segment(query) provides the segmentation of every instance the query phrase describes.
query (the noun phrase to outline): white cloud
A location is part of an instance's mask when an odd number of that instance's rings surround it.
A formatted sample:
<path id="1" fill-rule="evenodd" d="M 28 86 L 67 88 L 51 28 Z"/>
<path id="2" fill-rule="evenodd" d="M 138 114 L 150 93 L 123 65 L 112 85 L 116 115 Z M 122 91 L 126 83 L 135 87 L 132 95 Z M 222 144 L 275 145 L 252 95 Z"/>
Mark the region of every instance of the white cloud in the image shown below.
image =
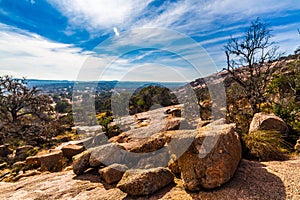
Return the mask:
<path id="1" fill-rule="evenodd" d="M 257 17 L 266 14 L 270 17 L 283 11 L 290 10 L 295 10 L 300 8 L 300 3 L 295 3 L 295 1 L 289 0 L 284 1 L 264 0 L 218 0 L 214 1 L 200 0 L 186 0 L 177 2 L 169 6 L 165 12 L 152 19 L 143 20 L 137 23 L 138 26 L 147 27 L 161 27 L 170 28 L 189 34 L 193 34 L 200 31 L 214 31 L 241 21 L 252 21 Z"/>
<path id="2" fill-rule="evenodd" d="M 38 35 L 18 29 L 0 23 L 0 74 L 10 74 L 17 77 L 24 76 L 28 78 L 51 79 L 76 79 L 78 71 L 86 58 L 88 53 L 84 52 L 80 49 L 68 44 L 64 44 L 50 41 Z"/>
<path id="3" fill-rule="evenodd" d="M 116 36 L 119 37 L 120 34 L 117 28 L 115 27 L 114 26 L 113 30 Z"/>
<path id="4" fill-rule="evenodd" d="M 68 17 L 69 21 L 73 26 L 78 27 L 83 27 L 87 29 L 92 32 L 101 29 L 110 29 L 116 26 L 124 26 L 124 25 L 132 22 L 132 20 L 142 12 L 152 0 L 47 0 L 49 2 L 62 12 L 62 14 Z"/>

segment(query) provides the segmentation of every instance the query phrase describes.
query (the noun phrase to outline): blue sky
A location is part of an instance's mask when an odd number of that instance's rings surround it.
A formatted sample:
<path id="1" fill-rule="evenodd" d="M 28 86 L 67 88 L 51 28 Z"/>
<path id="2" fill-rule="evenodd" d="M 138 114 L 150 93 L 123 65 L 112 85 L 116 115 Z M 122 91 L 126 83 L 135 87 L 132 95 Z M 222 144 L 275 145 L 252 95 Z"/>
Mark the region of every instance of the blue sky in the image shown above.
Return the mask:
<path id="1" fill-rule="evenodd" d="M 108 0 L 0 0 L 0 74 L 9 74 L 19 77 L 46 79 L 77 80 L 80 73 L 87 71 L 93 75 L 82 78 L 92 79 L 97 76 L 104 80 L 189 81 L 194 79 L 222 69 L 226 65 L 223 47 L 230 36 L 240 36 L 254 19 L 258 17 L 265 21 L 273 31 L 273 40 L 280 46 L 280 50 L 290 54 L 300 45 L 300 36 L 297 31 L 300 26 L 300 1 L 288 0 L 217 0 L 213 1 L 203 0 Z M 193 39 L 200 49 L 186 45 L 186 37 Z M 115 52 L 133 45 L 140 47 L 129 51 Z M 192 67 L 194 63 L 200 63 L 200 73 Z M 164 51 L 164 45 L 169 45 L 167 49 L 175 48 L 177 52 Z M 208 61 L 207 55 L 213 60 Z"/>

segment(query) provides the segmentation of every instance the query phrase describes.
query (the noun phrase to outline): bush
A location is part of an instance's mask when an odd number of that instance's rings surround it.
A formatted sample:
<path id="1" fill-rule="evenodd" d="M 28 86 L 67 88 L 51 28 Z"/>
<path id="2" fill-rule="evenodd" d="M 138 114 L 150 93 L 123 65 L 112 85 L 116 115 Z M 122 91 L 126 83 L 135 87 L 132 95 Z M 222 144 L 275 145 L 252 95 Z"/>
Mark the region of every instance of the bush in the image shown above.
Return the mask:
<path id="1" fill-rule="evenodd" d="M 260 161 L 282 160 L 288 159 L 287 158 L 286 154 L 288 152 L 287 148 L 288 150 L 289 145 L 285 142 L 281 133 L 277 131 L 257 131 L 249 134 L 245 134 L 242 138 L 246 149 L 246 158 L 252 159 L 256 159 Z"/>
<path id="2" fill-rule="evenodd" d="M 149 111 L 153 105 L 157 104 L 162 106 L 164 107 L 178 104 L 178 100 L 176 96 L 172 92 L 170 89 L 156 85 L 149 85 L 149 86 L 142 88 L 137 89 L 133 94 L 130 99 L 129 104 L 130 111 L 129 112 L 131 115 L 142 112 Z"/>
<path id="3" fill-rule="evenodd" d="M 109 138 L 119 135 L 121 132 L 120 128 L 116 125 L 111 126 L 110 123 L 113 122 L 113 117 L 111 113 L 112 112 L 106 112 L 104 116 L 103 114 L 99 119 L 98 117 L 98 124 L 102 126 L 102 130 L 104 131 L 106 136 Z"/>
<path id="4" fill-rule="evenodd" d="M 58 100 L 55 106 L 55 111 L 59 113 L 67 113 L 71 111 L 72 109 L 72 105 L 66 100 Z"/>
<path id="5" fill-rule="evenodd" d="M 273 76 L 273 79 L 267 87 L 267 91 L 269 99 L 272 104 L 272 109 L 275 114 L 283 119 L 288 125 L 290 129 L 289 138 L 286 139 L 294 144 L 300 135 L 300 74 L 300 60 L 296 60 L 291 62 L 290 62 L 281 68 L 280 67 L 280 71 Z"/>

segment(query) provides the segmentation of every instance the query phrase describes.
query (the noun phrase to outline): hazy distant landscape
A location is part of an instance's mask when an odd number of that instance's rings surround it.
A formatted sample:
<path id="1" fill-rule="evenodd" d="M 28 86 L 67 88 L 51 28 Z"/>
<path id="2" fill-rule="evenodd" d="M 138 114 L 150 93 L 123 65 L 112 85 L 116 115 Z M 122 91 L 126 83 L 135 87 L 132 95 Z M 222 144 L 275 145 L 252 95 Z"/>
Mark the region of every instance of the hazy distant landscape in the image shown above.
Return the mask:
<path id="1" fill-rule="evenodd" d="M 156 84 L 154 85 L 161 85 L 168 88 L 172 89 L 174 88 L 178 88 L 187 84 L 188 83 L 180 82 L 138 82 L 130 81 L 132 82 L 126 81 L 119 82 L 117 81 L 96 81 L 92 82 L 81 82 L 88 86 L 93 86 L 97 85 L 97 87 L 95 91 L 103 90 L 107 90 L 108 91 L 115 88 L 120 89 L 133 90 L 144 86 Z M 44 80 L 28 79 L 28 85 L 31 87 L 37 87 L 41 90 L 46 92 L 47 91 L 52 90 L 63 91 L 65 90 L 72 91 L 73 88 L 75 83 L 81 84 L 80 83 L 80 82 L 75 81 L 53 80 Z"/>

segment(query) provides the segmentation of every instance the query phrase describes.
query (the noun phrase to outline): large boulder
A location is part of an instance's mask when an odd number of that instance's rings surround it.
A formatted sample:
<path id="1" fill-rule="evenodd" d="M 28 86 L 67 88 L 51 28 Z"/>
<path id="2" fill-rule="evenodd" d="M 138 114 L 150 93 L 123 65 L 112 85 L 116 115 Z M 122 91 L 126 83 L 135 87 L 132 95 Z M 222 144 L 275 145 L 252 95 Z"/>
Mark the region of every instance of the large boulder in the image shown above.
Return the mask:
<path id="1" fill-rule="evenodd" d="M 100 176 L 106 183 L 110 184 L 120 181 L 122 177 L 126 170 L 128 170 L 127 166 L 119 164 L 114 164 L 103 168 L 98 171 L 100 175 Z"/>
<path id="2" fill-rule="evenodd" d="M 89 161 L 91 153 L 87 150 L 77 155 L 72 158 L 73 162 L 72 167 L 73 165 L 73 172 L 77 175 L 83 174 L 85 170 L 86 171 L 89 168 L 90 164 L 89 166 Z"/>
<path id="3" fill-rule="evenodd" d="M 41 165 L 41 171 L 45 171 L 56 172 L 61 171 L 63 166 L 63 154 L 61 150 L 57 150 L 50 153 L 39 156 L 39 158 Z"/>
<path id="4" fill-rule="evenodd" d="M 69 158 L 67 159 L 71 159 L 74 156 L 84 151 L 85 149 L 86 148 L 82 145 L 70 144 L 67 145 L 62 147 L 61 149 L 64 157 Z"/>
<path id="5" fill-rule="evenodd" d="M 181 172 L 182 179 L 184 180 L 186 188 L 191 191 L 196 191 L 202 188 L 210 189 L 218 187 L 230 180 L 230 178 L 234 175 L 241 158 L 242 152 L 240 140 L 238 135 L 235 131 L 235 124 L 225 124 L 223 125 L 207 126 L 200 129 L 196 132 L 195 136 L 189 132 L 186 134 L 181 134 L 176 136 L 178 146 L 174 145 L 170 147 L 174 151 L 179 148 L 179 145 L 187 141 L 192 137 L 195 137 L 192 143 L 182 156 L 179 157 L 178 162 L 178 166 Z"/>
<path id="6" fill-rule="evenodd" d="M 279 131 L 285 134 L 289 133 L 288 132 L 288 127 L 286 123 L 279 117 L 273 114 L 256 113 L 253 118 L 250 125 L 249 132 L 250 133 L 260 130 L 270 130 Z"/>
<path id="7" fill-rule="evenodd" d="M 167 185 L 173 181 L 174 177 L 174 176 L 168 169 L 160 167 L 160 168 L 145 169 L 141 170 L 142 169 L 136 170 L 130 170 L 126 171 L 121 180 L 118 184 L 117 187 L 124 192 L 129 194 L 132 195 L 138 196 L 143 195 L 148 195 L 153 193 L 159 190 Z"/>

